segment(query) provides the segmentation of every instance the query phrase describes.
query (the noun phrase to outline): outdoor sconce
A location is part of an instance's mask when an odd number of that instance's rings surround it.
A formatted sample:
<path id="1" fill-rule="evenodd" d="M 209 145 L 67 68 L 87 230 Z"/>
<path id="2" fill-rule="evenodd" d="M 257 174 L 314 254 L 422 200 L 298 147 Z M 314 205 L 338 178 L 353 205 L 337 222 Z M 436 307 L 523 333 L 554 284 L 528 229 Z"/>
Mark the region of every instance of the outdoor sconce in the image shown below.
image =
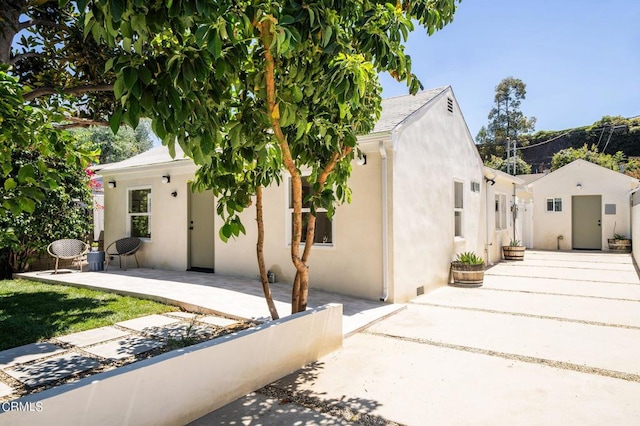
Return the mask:
<path id="1" fill-rule="evenodd" d="M 117 184 L 116 186 L 116 182 L 114 179 L 113 181 L 109 181 L 108 184 L 108 188 L 112 189 L 115 188 L 116 188 Z"/>
<path id="2" fill-rule="evenodd" d="M 495 185 L 495 181 L 494 179 L 490 179 L 486 177 L 484 178 L 487 183 L 492 186 Z"/>
<path id="3" fill-rule="evenodd" d="M 366 154 L 362 154 L 362 156 L 356 158 L 356 163 L 358 166 L 362 166 L 367 164 L 367 158 Z"/>
<path id="4" fill-rule="evenodd" d="M 580 183 L 579 182 L 576 186 L 577 189 L 580 190 L 582 189 L 582 184 Z"/>
<path id="5" fill-rule="evenodd" d="M 171 194 L 171 196 L 175 198 L 176 196 L 177 198 L 177 191 L 173 191 Z"/>
<path id="6" fill-rule="evenodd" d="M 169 175 L 166 175 L 162 176 L 162 183 L 166 184 L 169 183 L 170 183 L 170 177 Z"/>

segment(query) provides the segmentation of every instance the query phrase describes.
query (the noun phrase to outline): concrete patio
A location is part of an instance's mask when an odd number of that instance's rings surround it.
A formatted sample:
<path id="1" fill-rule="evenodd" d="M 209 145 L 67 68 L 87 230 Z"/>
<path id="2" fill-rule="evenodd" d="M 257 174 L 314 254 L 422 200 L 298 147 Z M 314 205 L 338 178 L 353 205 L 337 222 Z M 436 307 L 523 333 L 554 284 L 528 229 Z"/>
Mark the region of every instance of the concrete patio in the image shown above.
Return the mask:
<path id="1" fill-rule="evenodd" d="M 119 294 L 141 297 L 179 306 L 191 312 L 211 313 L 241 320 L 265 320 L 270 318 L 268 308 L 264 298 L 260 281 L 255 279 L 196 272 L 184 272 L 139 268 L 131 268 L 125 271 L 113 267 L 107 272 L 81 272 L 66 270 L 56 275 L 49 271 L 42 271 L 16 274 L 15 277 L 44 282 L 63 284 L 94 289 L 112 291 Z M 406 308 L 406 305 L 384 303 L 366 300 L 322 291 L 310 288 L 307 307 L 312 308 L 332 303 L 343 304 L 343 335 L 349 336 L 386 317 Z M 284 317 L 290 314 L 291 287 L 289 283 L 278 282 L 271 285 L 274 301 L 280 316 Z"/>

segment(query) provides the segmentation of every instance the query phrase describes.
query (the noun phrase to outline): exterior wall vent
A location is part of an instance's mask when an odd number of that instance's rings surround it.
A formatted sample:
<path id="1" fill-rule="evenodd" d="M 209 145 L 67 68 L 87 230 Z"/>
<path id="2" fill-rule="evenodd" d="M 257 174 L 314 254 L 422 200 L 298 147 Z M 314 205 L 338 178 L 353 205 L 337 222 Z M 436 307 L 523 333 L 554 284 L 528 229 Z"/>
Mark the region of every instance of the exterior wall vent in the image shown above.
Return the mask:
<path id="1" fill-rule="evenodd" d="M 447 99 L 447 109 L 450 114 L 453 114 L 454 110 L 453 105 L 453 99 L 449 97 Z"/>

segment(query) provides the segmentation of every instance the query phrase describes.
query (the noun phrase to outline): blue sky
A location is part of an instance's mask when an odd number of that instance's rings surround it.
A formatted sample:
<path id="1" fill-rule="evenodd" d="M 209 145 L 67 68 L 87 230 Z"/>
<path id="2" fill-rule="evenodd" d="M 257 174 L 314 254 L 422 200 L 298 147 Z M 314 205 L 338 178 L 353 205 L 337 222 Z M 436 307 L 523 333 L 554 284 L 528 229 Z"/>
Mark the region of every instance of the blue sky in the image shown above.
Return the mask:
<path id="1" fill-rule="evenodd" d="M 413 70 L 427 89 L 451 84 L 473 138 L 486 120 L 493 103 L 495 86 L 504 78 L 510 76 L 521 79 L 527 86 L 527 95 L 521 106 L 523 114 L 537 117 L 536 130 L 558 130 L 590 124 L 606 115 L 640 116 L 640 0 L 462 0 L 456 12 L 454 22 L 429 38 L 423 29 L 417 29 L 410 36 L 407 51 L 412 57 Z M 408 93 L 405 85 L 396 82 L 387 76 L 381 76 L 384 98 Z"/>

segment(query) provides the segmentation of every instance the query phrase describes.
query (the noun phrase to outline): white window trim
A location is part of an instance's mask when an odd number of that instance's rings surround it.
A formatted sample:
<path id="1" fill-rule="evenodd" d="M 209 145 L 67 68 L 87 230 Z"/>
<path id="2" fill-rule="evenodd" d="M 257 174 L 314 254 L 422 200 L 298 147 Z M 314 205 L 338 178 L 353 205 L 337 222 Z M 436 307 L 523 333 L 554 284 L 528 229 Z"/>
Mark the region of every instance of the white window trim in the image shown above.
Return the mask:
<path id="1" fill-rule="evenodd" d="M 550 197 L 545 199 L 545 212 L 550 213 L 562 213 L 564 208 L 563 204 L 563 198 L 561 197 Z M 559 210 L 556 209 L 556 201 L 560 199 L 560 203 L 561 209 Z M 553 205 L 553 210 L 549 210 L 548 208 L 548 204 L 550 200 L 552 201 Z"/>
<path id="2" fill-rule="evenodd" d="M 292 204 L 291 196 L 292 192 L 291 187 L 292 180 L 291 176 L 287 173 L 286 178 L 285 192 L 285 243 L 286 247 L 291 247 L 292 233 L 292 222 L 293 208 L 288 207 Z M 335 213 L 331 221 L 331 225 L 332 243 L 314 243 L 312 247 L 326 250 L 336 248 L 336 243 L 335 222 L 336 216 Z M 302 207 L 302 214 L 306 213 L 310 213 L 311 209 Z M 306 177 L 310 175 L 310 172 L 302 172 L 300 177 Z M 327 210 L 323 208 L 318 208 L 316 212 L 326 212 Z M 306 246 L 306 242 L 301 240 L 300 244 L 301 248 Z"/>
<path id="3" fill-rule="evenodd" d="M 126 232 L 127 236 L 131 236 L 131 216 L 149 216 L 149 229 L 152 236 L 153 236 L 153 232 L 151 232 L 153 228 L 153 217 L 152 213 L 153 205 L 153 188 L 149 185 L 144 186 L 137 186 L 127 187 L 126 196 L 127 197 L 126 204 Z M 147 213 L 130 213 L 130 192 L 134 190 L 144 190 L 146 189 L 150 190 L 149 208 Z M 152 240 L 152 238 L 146 238 L 140 237 L 141 241 L 148 242 Z"/>
<path id="4" fill-rule="evenodd" d="M 504 230 L 509 228 L 509 222 L 507 218 L 507 193 L 495 192 L 494 203 L 495 201 L 495 197 L 498 197 L 499 203 L 499 211 L 495 213 L 500 219 L 500 226 L 495 227 L 496 230 Z M 503 218 L 502 213 L 505 213 Z M 504 224 L 503 221 L 504 218 Z"/>
<path id="5" fill-rule="evenodd" d="M 464 240 L 465 230 L 465 216 L 464 212 L 465 202 L 465 184 L 464 180 L 456 179 L 454 177 L 453 190 L 453 201 L 452 205 L 454 214 L 453 217 L 453 229 L 454 239 L 460 240 Z M 460 183 L 462 190 L 462 208 L 456 208 L 455 206 L 456 196 L 455 198 L 456 190 L 455 192 L 456 183 Z M 461 235 L 456 235 L 455 228 L 455 215 L 456 211 L 460 213 L 460 219 Z"/>

